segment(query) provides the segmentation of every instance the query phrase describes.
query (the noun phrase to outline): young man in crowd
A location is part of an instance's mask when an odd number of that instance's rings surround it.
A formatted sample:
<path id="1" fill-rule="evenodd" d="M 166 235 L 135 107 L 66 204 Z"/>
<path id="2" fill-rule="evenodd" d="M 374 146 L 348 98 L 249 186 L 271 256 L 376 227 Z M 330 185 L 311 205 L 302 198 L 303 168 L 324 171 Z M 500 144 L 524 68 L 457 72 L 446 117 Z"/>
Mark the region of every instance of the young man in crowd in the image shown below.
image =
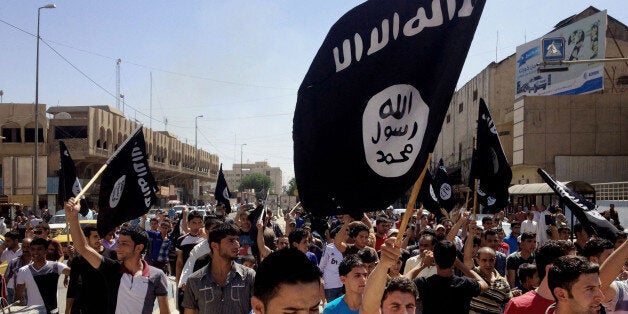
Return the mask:
<path id="1" fill-rule="evenodd" d="M 91 266 L 83 256 L 79 256 L 72 259 L 69 265 L 72 269 L 67 291 L 66 304 L 66 313 L 106 313 L 107 305 L 107 298 L 102 298 L 108 294 L 107 288 L 103 284 L 106 280 L 103 274 Z M 83 228 L 83 234 L 87 239 L 87 244 L 93 249 L 104 257 L 114 260 L 118 258 L 115 251 L 107 249 L 102 246 L 100 237 L 95 226 L 89 225 Z"/>
<path id="2" fill-rule="evenodd" d="M 339 265 L 343 259 L 343 255 L 342 254 L 334 242 L 327 244 L 321 260 L 319 264 L 319 268 L 323 274 L 325 294 L 325 299 L 329 301 L 333 300 L 341 296 L 343 284 L 340 279 L 339 270 Z M 338 226 L 330 231 L 330 238 L 335 239 L 342 227 Z"/>
<path id="3" fill-rule="evenodd" d="M 361 221 L 353 221 L 349 215 L 344 215 L 343 220 L 343 225 L 336 238 L 334 238 L 334 243 L 344 256 L 355 254 L 360 250 L 368 246 L 369 241 L 369 237 L 376 238 L 369 218 L 365 216 Z M 353 243 L 346 243 L 351 242 Z"/>
<path id="4" fill-rule="evenodd" d="M 34 239 L 41 238 L 47 240 L 49 244 L 47 248 L 46 259 L 50 261 L 54 261 L 63 262 L 64 258 L 63 250 L 61 245 L 58 241 L 49 238 L 50 228 L 47 222 L 41 222 L 38 226 L 34 226 Z"/>
<path id="5" fill-rule="evenodd" d="M 385 241 L 387 238 L 388 231 L 392 228 L 392 224 L 389 219 L 385 216 L 378 216 L 376 220 L 376 224 L 375 243 L 374 250 L 379 251 L 381 246 Z"/>
<path id="6" fill-rule="evenodd" d="M 501 276 L 506 276 L 506 262 L 507 256 L 500 251 L 500 245 L 501 241 L 498 238 L 497 233 L 495 229 L 485 229 L 482 235 L 482 242 L 481 247 L 489 247 L 496 251 L 496 262 L 495 267 Z"/>
<path id="7" fill-rule="evenodd" d="M 22 253 L 20 257 L 10 260 L 7 267 L 4 275 L 5 277 L 4 279 L 6 283 L 7 297 L 8 301 L 10 304 L 14 302 L 14 298 L 16 285 L 15 277 L 20 268 L 31 263 L 30 244 L 32 240 L 31 238 L 25 238 L 22 240 L 21 247 Z"/>
<path id="8" fill-rule="evenodd" d="M 0 263 L 7 262 L 18 257 L 22 254 L 20 239 L 19 233 L 16 231 L 10 231 L 4 235 L 5 241 L 3 247 L 6 248 L 2 252 L 0 256 Z"/>
<path id="9" fill-rule="evenodd" d="M 513 221 L 510 226 L 511 230 L 511 233 L 506 237 L 505 237 L 503 241 L 508 244 L 509 248 L 509 252 L 508 255 L 509 255 L 518 251 L 519 249 L 519 241 L 518 237 L 521 236 L 521 223 L 516 221 Z"/>
<path id="10" fill-rule="evenodd" d="M 364 291 L 363 300 L 360 310 L 361 314 L 379 314 L 400 313 L 411 314 L 415 313 L 418 294 L 415 284 L 409 278 L 401 277 L 388 278 L 387 274 L 387 270 L 393 267 L 394 263 L 399 259 L 401 253 L 400 249 L 394 247 L 394 237 L 382 245 L 380 261 L 369 277 Z"/>
<path id="11" fill-rule="evenodd" d="M 599 238 L 595 238 L 588 241 L 584 246 L 582 250 L 582 255 L 590 261 L 599 265 L 602 265 L 607 258 L 613 253 L 614 249 L 614 244 L 606 239 Z"/>
<path id="12" fill-rule="evenodd" d="M 188 277 L 195 271 L 201 268 L 203 266 L 208 264 L 204 262 L 204 258 L 208 256 L 211 251 L 208 240 L 204 239 L 194 247 L 190 253 L 186 262 L 182 270 L 178 285 L 178 289 L 184 287 Z M 217 226 L 223 223 L 219 218 L 207 216 L 205 220 L 204 225 L 205 231 L 204 235 L 208 235 L 210 231 Z"/>
<path id="13" fill-rule="evenodd" d="M 107 308 L 106 313 L 152 313 L 154 304 L 157 298 L 160 314 L 166 314 L 170 313 L 167 296 L 167 278 L 162 271 L 147 264 L 141 257 L 148 244 L 148 236 L 145 231 L 136 226 L 127 226 L 120 229 L 117 244 L 115 249 L 118 261 L 103 256 L 88 244 L 80 227 L 78 216 L 80 209 L 80 204 L 72 198 L 65 205 L 66 218 L 70 225 L 70 230 L 75 248 L 93 268 L 101 272 L 105 280 L 104 284 L 108 290 L 106 296 L 101 296 L 107 299 Z"/>
<path id="14" fill-rule="evenodd" d="M 204 239 L 201 235 L 201 229 L 203 226 L 203 218 L 200 212 L 194 211 L 187 213 L 183 210 L 182 214 L 187 216 L 187 221 L 189 232 L 176 240 L 175 246 L 177 258 L 176 259 L 176 282 L 179 283 L 183 267 L 187 260 L 192 250 L 197 244 L 201 243 Z M 180 312 L 183 312 L 182 302 L 184 293 L 182 289 L 178 289 L 177 293 L 178 297 L 178 308 Z"/>
<path id="15" fill-rule="evenodd" d="M 434 247 L 437 242 L 436 238 L 432 235 L 427 233 L 422 235 L 419 239 L 419 254 L 415 256 L 409 258 L 406 262 L 403 273 L 407 274 L 414 268 L 421 264 L 422 260 L 428 255 L 432 258 L 429 260 L 433 261 L 433 255 Z M 427 264 L 423 263 L 426 267 L 421 270 L 417 275 L 411 278 L 412 279 L 419 277 L 429 277 L 436 274 L 436 266 L 432 263 Z"/>
<path id="16" fill-rule="evenodd" d="M 548 278 L 548 286 L 555 301 L 550 307 L 554 308 L 553 313 L 551 308 L 545 310 L 544 313 L 566 314 L 579 313 L 600 313 L 601 307 L 601 303 L 604 298 L 599 273 L 599 266 L 592 262 L 581 256 L 564 256 L 557 259 L 549 269 L 547 276 Z"/>
<path id="17" fill-rule="evenodd" d="M 173 244 L 171 239 L 169 237 L 169 233 L 173 230 L 170 221 L 166 219 L 158 223 L 154 217 L 151 221 L 151 229 L 146 231 L 149 237 L 149 249 L 146 255 L 147 261 L 150 265 L 160 269 L 167 275 L 171 273 L 169 265 L 169 252 Z M 146 216 L 144 215 L 139 226 L 144 228 L 144 223 Z M 153 221 L 156 221 L 155 226 L 153 226 Z"/>
<path id="18" fill-rule="evenodd" d="M 534 252 L 536 248 L 536 235 L 532 233 L 526 232 L 521 235 L 521 242 L 519 246 L 519 250 L 513 253 L 508 256 L 506 262 L 507 276 L 509 286 L 513 288 L 519 284 L 517 271 L 520 265 L 526 263 L 533 264 L 535 260 Z"/>
<path id="19" fill-rule="evenodd" d="M 344 286 L 345 290 L 345 294 L 335 299 L 328 302 L 324 309 L 323 314 L 340 313 L 340 314 L 349 313 L 359 313 L 360 308 L 368 274 L 367 268 L 359 257 L 355 255 L 351 255 L 344 259 L 343 259 L 339 266 L 339 271 L 340 279 Z"/>
<path id="20" fill-rule="evenodd" d="M 16 276 L 16 284 L 15 299 L 19 301 L 21 305 L 44 305 L 47 313 L 53 313 L 58 312 L 57 299 L 57 295 L 58 279 L 60 274 L 69 275 L 70 269 L 64 264 L 59 262 L 46 260 L 46 252 L 49 244 L 47 239 L 38 238 L 32 241 L 30 247 L 32 262 L 29 264 L 20 268 Z"/>
<path id="21" fill-rule="evenodd" d="M 315 254 L 309 251 L 309 246 L 310 244 L 307 231 L 302 229 L 298 228 L 292 231 L 291 231 L 288 237 L 291 248 L 295 248 L 302 252 L 307 256 L 310 261 L 316 265 L 318 265 L 318 260 Z"/>
<path id="22" fill-rule="evenodd" d="M 589 241 L 590 237 L 590 236 L 581 223 L 576 223 L 573 227 L 574 235 L 575 233 L 576 240 L 574 243 L 578 255 L 582 255 L 582 252 L 585 244 Z"/>
<path id="23" fill-rule="evenodd" d="M 249 313 L 251 309 L 251 298 L 253 294 L 253 286 L 255 278 L 255 270 L 234 262 L 238 257 L 240 246 L 238 239 L 239 235 L 238 229 L 233 224 L 223 223 L 213 229 L 208 236 L 208 240 L 211 250 L 211 260 L 208 265 L 195 272 L 188 278 L 182 303 L 186 314 L 205 313 Z"/>
<path id="24" fill-rule="evenodd" d="M 423 306 L 423 314 L 438 313 L 469 313 L 471 298 L 479 295 L 487 291 L 489 287 L 482 277 L 472 270 L 467 267 L 456 258 L 457 252 L 455 245 L 449 241 L 440 241 L 435 245 L 434 252 L 434 260 L 437 267 L 437 274 L 427 278 L 420 277 L 413 280 L 416 285 L 419 292 L 419 297 Z M 454 274 L 454 267 L 457 267 L 466 277 L 459 277 Z"/>
<path id="25" fill-rule="evenodd" d="M 627 260 L 628 260 L 628 242 L 624 242 L 620 247 L 615 250 L 612 254 L 601 263 L 600 272 L 601 285 L 603 288 L 604 297 L 603 304 L 608 314 L 609 313 L 628 313 L 628 284 L 625 279 L 621 280 L 622 279 L 617 277 L 622 273 Z"/>
<path id="26" fill-rule="evenodd" d="M 574 244 L 568 241 L 560 240 L 551 240 L 546 242 L 537 249 L 535 253 L 535 257 L 538 274 L 541 281 L 538 288 L 522 295 L 514 298 L 509 302 L 504 313 L 507 314 L 532 314 L 539 313 L 543 314 L 548 307 L 555 302 L 548 284 L 547 272 L 551 266 L 559 257 L 569 255 L 575 255 L 575 249 Z"/>
<path id="27" fill-rule="evenodd" d="M 518 296 L 525 293 L 535 289 L 539 286 L 539 279 L 536 265 L 534 264 L 525 263 L 520 265 L 517 272 L 518 280 L 518 284 L 512 291 L 514 296 Z"/>
<path id="28" fill-rule="evenodd" d="M 255 277 L 253 295 L 250 301 L 253 312 L 257 314 L 282 313 L 319 313 L 323 297 L 322 291 L 323 287 L 320 270 L 298 250 L 291 248 L 286 248 L 274 252 L 269 255 L 260 263 Z"/>

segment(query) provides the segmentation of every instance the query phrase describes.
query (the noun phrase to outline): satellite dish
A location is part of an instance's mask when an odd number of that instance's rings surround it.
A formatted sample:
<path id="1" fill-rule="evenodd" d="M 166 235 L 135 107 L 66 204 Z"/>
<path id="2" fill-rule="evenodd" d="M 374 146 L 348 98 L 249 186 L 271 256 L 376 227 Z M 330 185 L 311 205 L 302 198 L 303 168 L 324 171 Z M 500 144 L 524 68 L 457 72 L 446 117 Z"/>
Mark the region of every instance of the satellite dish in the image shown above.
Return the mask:
<path id="1" fill-rule="evenodd" d="M 56 119 L 72 119 L 71 115 L 67 112 L 59 112 L 53 117 Z"/>

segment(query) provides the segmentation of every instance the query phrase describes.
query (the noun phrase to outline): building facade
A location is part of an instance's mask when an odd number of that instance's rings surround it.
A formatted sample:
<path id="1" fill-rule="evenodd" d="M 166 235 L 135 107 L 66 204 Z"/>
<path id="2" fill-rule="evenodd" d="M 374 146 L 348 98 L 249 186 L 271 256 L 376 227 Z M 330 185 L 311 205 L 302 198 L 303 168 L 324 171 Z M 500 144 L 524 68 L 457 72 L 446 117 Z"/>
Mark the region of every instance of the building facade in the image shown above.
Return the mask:
<path id="1" fill-rule="evenodd" d="M 55 208 L 57 202 L 59 158 L 59 140 L 63 140 L 76 164 L 78 177 L 84 184 L 93 176 L 109 157 L 140 124 L 126 118 L 120 110 L 107 106 L 88 106 L 52 107 L 47 110 L 45 105 L 40 105 L 39 167 L 39 207 Z M 183 143 L 170 133 L 163 131 L 156 131 L 143 127 L 150 167 L 157 182 L 161 186 L 159 195 L 164 203 L 169 199 L 177 199 L 190 204 L 210 200 L 209 185 L 216 181 L 219 165 L 218 156 L 202 150 L 196 150 L 193 145 Z M 8 196 L 10 201 L 28 204 L 33 203 L 32 182 L 32 163 L 34 152 L 34 104 L 0 104 L 0 127 L 3 138 L 0 144 L 0 155 L 2 162 L 1 191 Z M 96 206 L 99 188 L 98 180 L 86 195 L 91 206 Z M 196 179 L 199 183 L 198 195 L 194 190 Z M 46 117 L 46 112 L 52 116 Z"/>
<path id="2" fill-rule="evenodd" d="M 271 189 L 270 193 L 275 194 L 282 194 L 282 189 L 283 185 L 282 180 L 282 172 L 280 167 L 272 167 L 265 161 L 260 162 L 256 162 L 252 164 L 233 164 L 232 170 L 223 170 L 224 175 L 228 185 L 232 191 L 237 190 L 240 184 L 242 178 L 250 174 L 257 173 L 265 175 L 271 179 Z"/>
<path id="3" fill-rule="evenodd" d="M 434 154 L 433 163 L 442 158 L 456 183 L 466 184 L 469 176 L 469 167 L 475 141 L 479 99 L 484 98 L 495 122 L 506 156 L 512 167 L 513 173 L 512 184 L 538 183 L 543 181 L 535 170 L 541 167 L 561 181 L 586 181 L 591 183 L 628 181 L 628 62 L 604 63 L 604 90 L 584 95 L 552 96 L 524 96 L 515 100 L 515 54 L 497 63 L 492 63 L 457 91 L 452 98 Z M 628 53 L 628 27 L 609 15 L 606 36 L 606 58 L 620 58 Z M 556 29 L 599 12 L 596 8 L 591 7 L 558 23 Z"/>

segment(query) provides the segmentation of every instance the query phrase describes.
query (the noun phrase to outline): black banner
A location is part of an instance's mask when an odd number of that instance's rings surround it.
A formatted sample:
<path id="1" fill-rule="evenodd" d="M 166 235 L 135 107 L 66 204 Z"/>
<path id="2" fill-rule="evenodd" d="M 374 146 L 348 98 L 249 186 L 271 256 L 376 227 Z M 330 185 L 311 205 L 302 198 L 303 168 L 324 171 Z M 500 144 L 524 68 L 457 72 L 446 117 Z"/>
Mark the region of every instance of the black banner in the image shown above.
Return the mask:
<path id="1" fill-rule="evenodd" d="M 218 177 L 214 194 L 216 201 L 225 205 L 226 212 L 228 215 L 231 211 L 231 207 L 229 198 L 232 197 L 227 184 L 222 168 L 222 164 L 220 164 L 220 168 Z"/>
<path id="2" fill-rule="evenodd" d="M 332 27 L 312 63 L 299 89 L 293 128 L 295 173 L 300 199 L 304 208 L 317 215 L 364 212 L 387 207 L 402 195 L 414 184 L 436 143 L 453 93 L 484 6 L 485 0 L 418 1 L 392 0 L 372 0 L 359 5 L 340 18 Z"/>
<path id="3" fill-rule="evenodd" d="M 77 176 L 75 164 L 64 142 L 59 140 L 60 152 L 59 186 L 59 201 L 60 205 L 64 204 L 70 197 L 74 197 L 79 194 L 82 189 L 82 187 Z M 82 196 L 80 200 L 80 206 L 81 208 L 79 213 L 86 217 L 89 211 L 85 196 Z"/>
<path id="4" fill-rule="evenodd" d="M 99 234 L 103 237 L 117 226 L 128 221 L 144 215 L 157 201 L 156 195 L 157 185 L 149 167 L 146 150 L 146 146 L 142 126 L 137 129 L 108 160 L 107 167 L 101 176 L 99 199 L 99 212 L 97 226 Z"/>
<path id="5" fill-rule="evenodd" d="M 441 159 L 438 166 L 435 174 L 433 186 L 434 186 L 435 192 L 436 197 L 437 197 L 441 207 L 445 209 L 449 212 L 455 207 L 456 203 L 453 188 L 450 182 L 443 160 Z"/>
<path id="6" fill-rule="evenodd" d="M 595 205 L 576 192 L 573 191 L 562 183 L 555 180 L 546 172 L 540 168 L 537 171 L 543 179 L 554 191 L 571 211 L 586 230 L 589 235 L 596 235 L 614 242 L 617 236 L 621 233 L 611 222 L 607 220 L 599 213 L 595 207 Z"/>
<path id="7" fill-rule="evenodd" d="M 473 152 L 469 185 L 473 189 L 475 185 L 474 180 L 479 179 L 478 198 L 478 202 L 486 208 L 492 213 L 498 212 L 506 207 L 509 202 L 509 197 L 508 188 L 512 179 L 512 172 L 509 164 L 502 147 L 496 127 L 486 104 L 483 99 L 480 99 L 477 126 L 477 147 Z"/>
<path id="8" fill-rule="evenodd" d="M 418 199 L 421 203 L 423 207 L 429 211 L 434 214 L 438 222 L 443 215 L 440 209 L 441 209 L 438 198 L 433 187 L 433 180 L 429 170 L 427 170 L 418 196 Z"/>

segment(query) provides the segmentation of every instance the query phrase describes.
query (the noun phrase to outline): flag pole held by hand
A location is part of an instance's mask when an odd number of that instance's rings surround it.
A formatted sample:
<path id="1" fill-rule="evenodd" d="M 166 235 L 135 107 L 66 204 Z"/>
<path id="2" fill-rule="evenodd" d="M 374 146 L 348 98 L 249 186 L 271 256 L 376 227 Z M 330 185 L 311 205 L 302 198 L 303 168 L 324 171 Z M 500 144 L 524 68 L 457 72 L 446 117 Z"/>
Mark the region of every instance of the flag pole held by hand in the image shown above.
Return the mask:
<path id="1" fill-rule="evenodd" d="M 134 136 L 137 133 L 141 130 L 143 126 L 139 125 L 130 135 L 118 148 L 108 159 L 105 163 L 75 197 L 75 199 L 79 199 L 88 191 L 91 186 L 100 176 L 102 174 L 109 164 L 129 142 Z"/>
<path id="2" fill-rule="evenodd" d="M 479 180 L 475 178 L 474 198 L 473 213 L 473 220 L 477 220 L 477 216 L 478 198 L 478 192 Z"/>
<path id="3" fill-rule="evenodd" d="M 403 235 L 405 232 L 410 218 L 413 214 L 413 210 L 423 181 L 432 157 L 432 153 L 430 153 L 427 158 L 426 163 L 419 177 L 414 185 L 401 223 L 398 234 Z M 400 247 L 403 241 L 403 237 L 402 236 L 398 236 L 394 245 L 396 247 Z"/>

